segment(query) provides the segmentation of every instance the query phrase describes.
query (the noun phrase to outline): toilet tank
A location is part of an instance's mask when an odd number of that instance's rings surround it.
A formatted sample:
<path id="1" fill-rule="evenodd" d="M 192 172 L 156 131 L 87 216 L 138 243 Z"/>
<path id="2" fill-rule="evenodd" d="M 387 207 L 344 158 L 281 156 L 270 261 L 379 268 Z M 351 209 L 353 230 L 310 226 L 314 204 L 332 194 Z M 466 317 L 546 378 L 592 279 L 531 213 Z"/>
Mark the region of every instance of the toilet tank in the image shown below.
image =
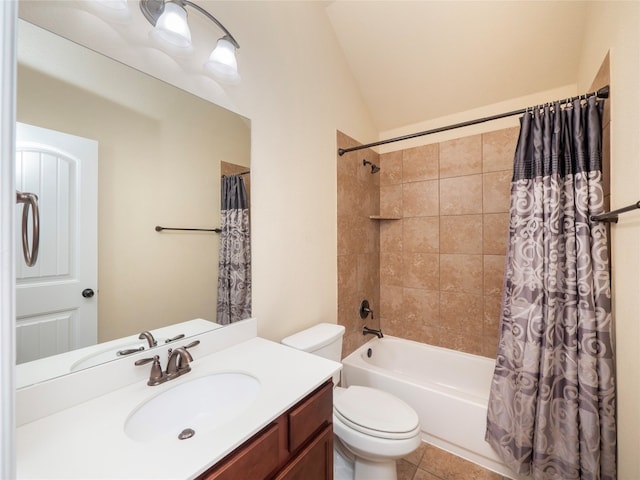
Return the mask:
<path id="1" fill-rule="evenodd" d="M 321 323 L 283 339 L 281 343 L 290 347 L 317 355 L 337 362 L 341 362 L 342 348 L 342 341 L 345 330 L 345 327 L 341 325 L 325 323 Z"/>

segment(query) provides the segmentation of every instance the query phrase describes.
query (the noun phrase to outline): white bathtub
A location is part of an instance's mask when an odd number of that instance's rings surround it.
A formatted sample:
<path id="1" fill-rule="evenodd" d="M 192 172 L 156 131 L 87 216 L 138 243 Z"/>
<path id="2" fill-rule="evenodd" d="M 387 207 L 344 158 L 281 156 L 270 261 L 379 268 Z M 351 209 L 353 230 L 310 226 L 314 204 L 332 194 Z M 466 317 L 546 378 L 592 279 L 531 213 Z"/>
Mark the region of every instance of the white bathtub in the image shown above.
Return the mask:
<path id="1" fill-rule="evenodd" d="M 422 440 L 510 478 L 520 478 L 503 464 L 484 440 L 489 390 L 495 361 L 487 358 L 389 336 L 379 339 L 375 337 L 343 360 L 342 386 L 359 385 L 375 387 L 393 394 L 402 399 L 416 410 L 422 423 Z"/>

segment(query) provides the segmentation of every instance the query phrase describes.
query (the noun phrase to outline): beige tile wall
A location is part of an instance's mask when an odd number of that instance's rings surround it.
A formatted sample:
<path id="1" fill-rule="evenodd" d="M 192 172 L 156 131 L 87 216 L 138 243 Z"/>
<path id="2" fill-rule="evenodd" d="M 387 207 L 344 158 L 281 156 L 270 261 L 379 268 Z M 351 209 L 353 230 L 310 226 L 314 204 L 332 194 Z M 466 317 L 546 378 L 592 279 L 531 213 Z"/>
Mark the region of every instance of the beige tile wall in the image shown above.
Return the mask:
<path id="1" fill-rule="evenodd" d="M 518 129 L 512 128 L 379 155 L 369 149 L 337 156 L 338 215 L 338 322 L 346 327 L 343 354 L 348 354 L 368 339 L 361 334 L 363 324 L 382 329 L 387 334 L 486 356 L 495 356 L 498 328 L 503 267 L 506 245 L 511 170 Z M 375 319 L 364 321 L 357 315 L 360 301 L 368 298 L 375 313 Z M 338 132 L 337 143 L 342 148 L 359 145 L 354 139 Z M 372 176 L 369 168 L 362 165 L 363 157 L 379 165 L 381 172 Z M 371 220 L 375 214 L 390 220 Z"/>
<path id="2" fill-rule="evenodd" d="M 362 328 L 365 324 L 372 328 L 379 328 L 380 282 L 380 234 L 379 222 L 369 218 L 379 213 L 380 183 L 380 174 L 371 174 L 371 168 L 362 164 L 364 158 L 380 166 L 378 154 L 370 150 L 362 150 L 337 157 L 337 185 L 338 289 L 338 323 L 346 327 L 343 345 L 343 357 L 368 340 L 362 334 Z M 374 320 L 363 321 L 359 315 L 360 302 L 366 298 L 374 311 Z M 336 144 L 343 148 L 359 145 L 356 141 L 338 131 Z"/>
<path id="3" fill-rule="evenodd" d="M 513 157 L 519 128 L 515 127 L 380 155 L 380 210 L 382 215 L 397 216 L 399 220 L 380 221 L 380 295 L 381 325 L 385 333 L 422 342 L 491 357 L 495 357 L 507 235 L 510 183 Z"/>

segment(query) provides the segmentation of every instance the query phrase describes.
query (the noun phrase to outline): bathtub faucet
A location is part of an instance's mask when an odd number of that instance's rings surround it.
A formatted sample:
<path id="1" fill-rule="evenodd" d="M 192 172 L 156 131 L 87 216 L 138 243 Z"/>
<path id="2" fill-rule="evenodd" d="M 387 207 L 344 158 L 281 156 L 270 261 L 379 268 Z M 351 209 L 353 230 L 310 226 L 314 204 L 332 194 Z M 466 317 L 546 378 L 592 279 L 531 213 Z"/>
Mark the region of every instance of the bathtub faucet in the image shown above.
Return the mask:
<path id="1" fill-rule="evenodd" d="M 364 326 L 362 331 L 363 335 L 371 334 L 375 335 L 379 338 L 383 338 L 383 334 L 381 330 L 382 329 L 375 330 L 377 329 L 372 329 L 366 326 Z"/>

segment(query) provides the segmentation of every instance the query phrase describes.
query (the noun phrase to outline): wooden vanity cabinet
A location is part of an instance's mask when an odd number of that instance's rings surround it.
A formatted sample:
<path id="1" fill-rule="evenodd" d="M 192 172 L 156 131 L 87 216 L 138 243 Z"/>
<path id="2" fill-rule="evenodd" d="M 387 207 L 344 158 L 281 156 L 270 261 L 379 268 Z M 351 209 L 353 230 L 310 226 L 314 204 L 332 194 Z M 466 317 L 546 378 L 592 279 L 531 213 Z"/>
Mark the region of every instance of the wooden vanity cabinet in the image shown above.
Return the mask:
<path id="1" fill-rule="evenodd" d="M 328 425 L 316 436 L 312 440 L 300 453 L 281 470 L 277 474 L 274 478 L 276 480 L 333 480 L 333 433 L 332 426 Z"/>
<path id="2" fill-rule="evenodd" d="M 232 452 L 197 478 L 199 480 L 333 480 L 333 432 L 332 425 L 333 403 L 333 382 L 329 380 Z"/>

